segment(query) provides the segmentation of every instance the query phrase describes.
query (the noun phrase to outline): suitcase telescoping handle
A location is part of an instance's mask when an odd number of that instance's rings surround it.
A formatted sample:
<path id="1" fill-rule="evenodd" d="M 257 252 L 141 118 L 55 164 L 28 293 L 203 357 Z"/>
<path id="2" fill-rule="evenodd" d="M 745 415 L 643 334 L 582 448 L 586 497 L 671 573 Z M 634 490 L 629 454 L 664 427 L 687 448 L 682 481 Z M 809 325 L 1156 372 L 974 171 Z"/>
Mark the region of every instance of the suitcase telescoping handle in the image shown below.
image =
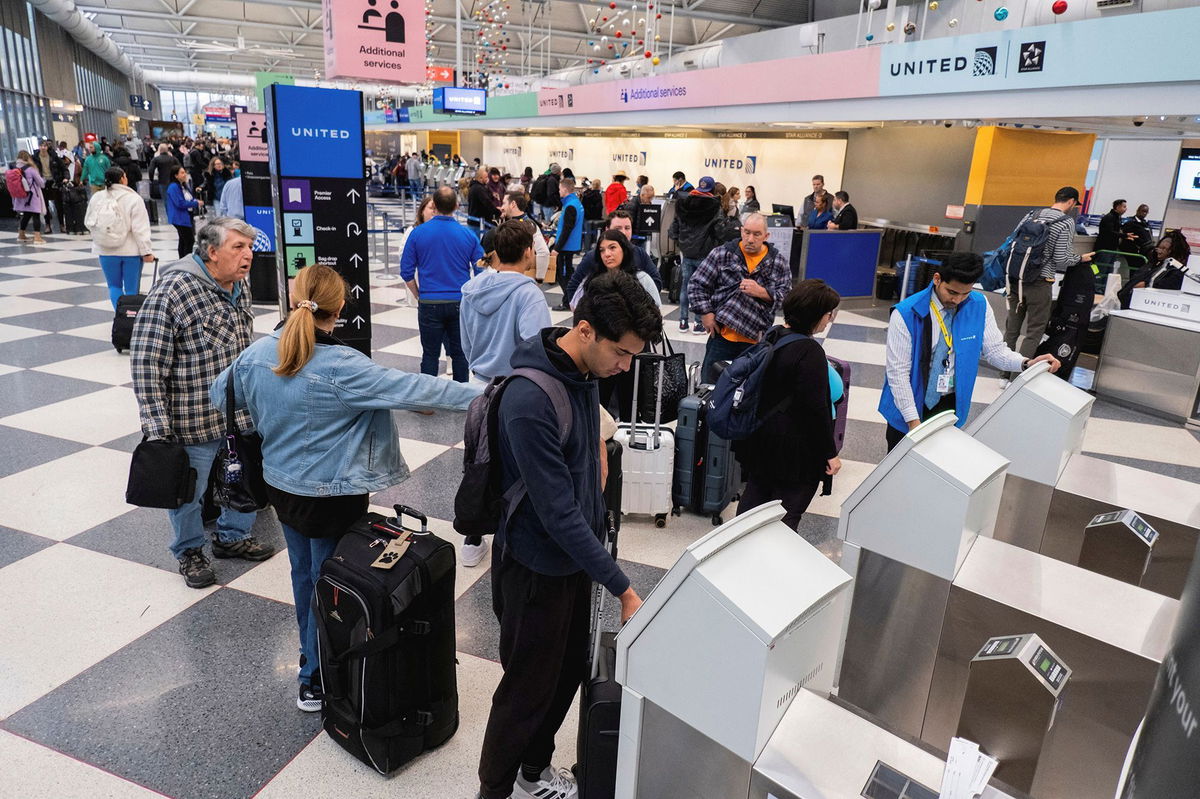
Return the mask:
<path id="1" fill-rule="evenodd" d="M 591 656 L 590 679 L 594 680 L 598 675 L 601 644 L 603 610 L 607 596 L 607 589 L 599 584 L 594 584 L 594 592 L 593 611 L 591 627 Z M 615 561 L 617 557 L 617 532 L 614 511 L 608 510 L 605 516 L 605 525 L 606 529 L 605 542 L 607 548 Z"/>
<path id="2" fill-rule="evenodd" d="M 420 522 L 420 534 L 426 534 L 429 532 L 428 527 L 428 521 L 426 515 L 415 509 L 409 506 L 401 504 L 397 504 L 393 506 L 396 513 L 395 517 L 389 518 L 384 520 L 387 526 L 393 529 L 397 534 L 407 531 L 403 524 L 403 518 L 406 516 L 416 519 Z"/>

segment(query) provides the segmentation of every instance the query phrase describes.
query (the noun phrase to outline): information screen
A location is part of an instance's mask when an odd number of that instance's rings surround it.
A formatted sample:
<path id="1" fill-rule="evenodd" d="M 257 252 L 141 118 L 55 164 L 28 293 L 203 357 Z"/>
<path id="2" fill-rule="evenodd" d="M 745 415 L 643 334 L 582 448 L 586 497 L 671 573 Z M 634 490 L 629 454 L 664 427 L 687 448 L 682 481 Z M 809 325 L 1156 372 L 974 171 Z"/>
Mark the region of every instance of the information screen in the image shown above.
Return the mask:
<path id="1" fill-rule="evenodd" d="M 435 113 L 456 114 L 485 114 L 487 103 L 487 90 L 468 88 L 454 87 L 434 88 L 433 99 L 433 109 Z"/>
<path id="2" fill-rule="evenodd" d="M 1175 198 L 1181 200 L 1200 201 L 1200 149 L 1194 148 L 1182 148 L 1180 156 L 1180 161 L 1174 195 Z"/>
<path id="3" fill-rule="evenodd" d="M 1061 686 L 1066 674 L 1066 670 L 1044 647 L 1038 646 L 1031 663 L 1047 683 L 1057 690 Z"/>

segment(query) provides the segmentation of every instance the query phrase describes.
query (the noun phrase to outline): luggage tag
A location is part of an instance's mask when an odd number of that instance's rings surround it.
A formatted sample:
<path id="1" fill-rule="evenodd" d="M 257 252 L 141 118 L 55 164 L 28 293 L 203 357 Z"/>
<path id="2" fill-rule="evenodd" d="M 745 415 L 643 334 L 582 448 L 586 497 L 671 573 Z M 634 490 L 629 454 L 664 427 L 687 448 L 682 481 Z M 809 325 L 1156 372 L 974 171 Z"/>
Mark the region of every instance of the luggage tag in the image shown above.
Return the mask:
<path id="1" fill-rule="evenodd" d="M 381 553 L 370 566 L 374 568 L 389 570 L 402 558 L 411 544 L 411 534 L 406 531 L 397 537 L 389 541 Z"/>

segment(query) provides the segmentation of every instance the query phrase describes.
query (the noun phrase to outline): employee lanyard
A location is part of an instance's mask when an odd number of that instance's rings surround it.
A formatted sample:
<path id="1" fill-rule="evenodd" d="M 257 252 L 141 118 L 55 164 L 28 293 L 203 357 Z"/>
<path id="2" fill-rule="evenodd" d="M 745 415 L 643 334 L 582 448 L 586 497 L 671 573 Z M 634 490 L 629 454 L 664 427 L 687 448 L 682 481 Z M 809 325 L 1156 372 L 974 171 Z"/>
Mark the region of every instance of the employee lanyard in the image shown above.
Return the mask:
<path id="1" fill-rule="evenodd" d="M 948 366 L 950 357 L 953 352 L 953 338 L 946 325 L 941 313 L 931 299 L 930 306 L 931 310 L 937 321 L 944 340 L 948 348 L 947 360 L 944 366 Z"/>

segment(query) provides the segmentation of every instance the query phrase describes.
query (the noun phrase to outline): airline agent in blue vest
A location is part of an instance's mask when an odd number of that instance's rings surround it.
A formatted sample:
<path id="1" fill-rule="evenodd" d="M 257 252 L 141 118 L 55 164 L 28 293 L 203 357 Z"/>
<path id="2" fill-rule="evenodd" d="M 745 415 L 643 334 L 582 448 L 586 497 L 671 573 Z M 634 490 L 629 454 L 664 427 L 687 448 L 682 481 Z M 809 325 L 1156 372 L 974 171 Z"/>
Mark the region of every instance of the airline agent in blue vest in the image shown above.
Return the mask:
<path id="1" fill-rule="evenodd" d="M 566 287 L 573 274 L 573 261 L 575 256 L 582 248 L 582 238 L 584 226 L 584 212 L 582 204 L 575 192 L 575 182 L 573 178 L 563 177 L 559 182 L 559 194 L 562 200 L 562 207 L 555 236 L 550 243 L 552 260 L 556 260 L 556 274 L 559 285 L 563 288 L 564 298 L 556 310 L 569 310 L 568 302 L 570 298 L 566 294 Z"/>
<path id="2" fill-rule="evenodd" d="M 931 284 L 894 307 L 889 322 L 886 349 L 886 379 L 878 408 L 888 423 L 887 442 L 889 451 L 912 429 L 928 417 L 946 410 L 955 410 L 960 428 L 967 421 L 980 358 L 1002 371 L 1020 371 L 1037 362 L 1048 361 L 1052 372 L 1059 368 L 1059 361 L 1049 354 L 1029 359 L 1007 347 L 986 297 L 971 289 L 983 274 L 983 261 L 977 253 L 952 253 L 933 276 Z"/>

